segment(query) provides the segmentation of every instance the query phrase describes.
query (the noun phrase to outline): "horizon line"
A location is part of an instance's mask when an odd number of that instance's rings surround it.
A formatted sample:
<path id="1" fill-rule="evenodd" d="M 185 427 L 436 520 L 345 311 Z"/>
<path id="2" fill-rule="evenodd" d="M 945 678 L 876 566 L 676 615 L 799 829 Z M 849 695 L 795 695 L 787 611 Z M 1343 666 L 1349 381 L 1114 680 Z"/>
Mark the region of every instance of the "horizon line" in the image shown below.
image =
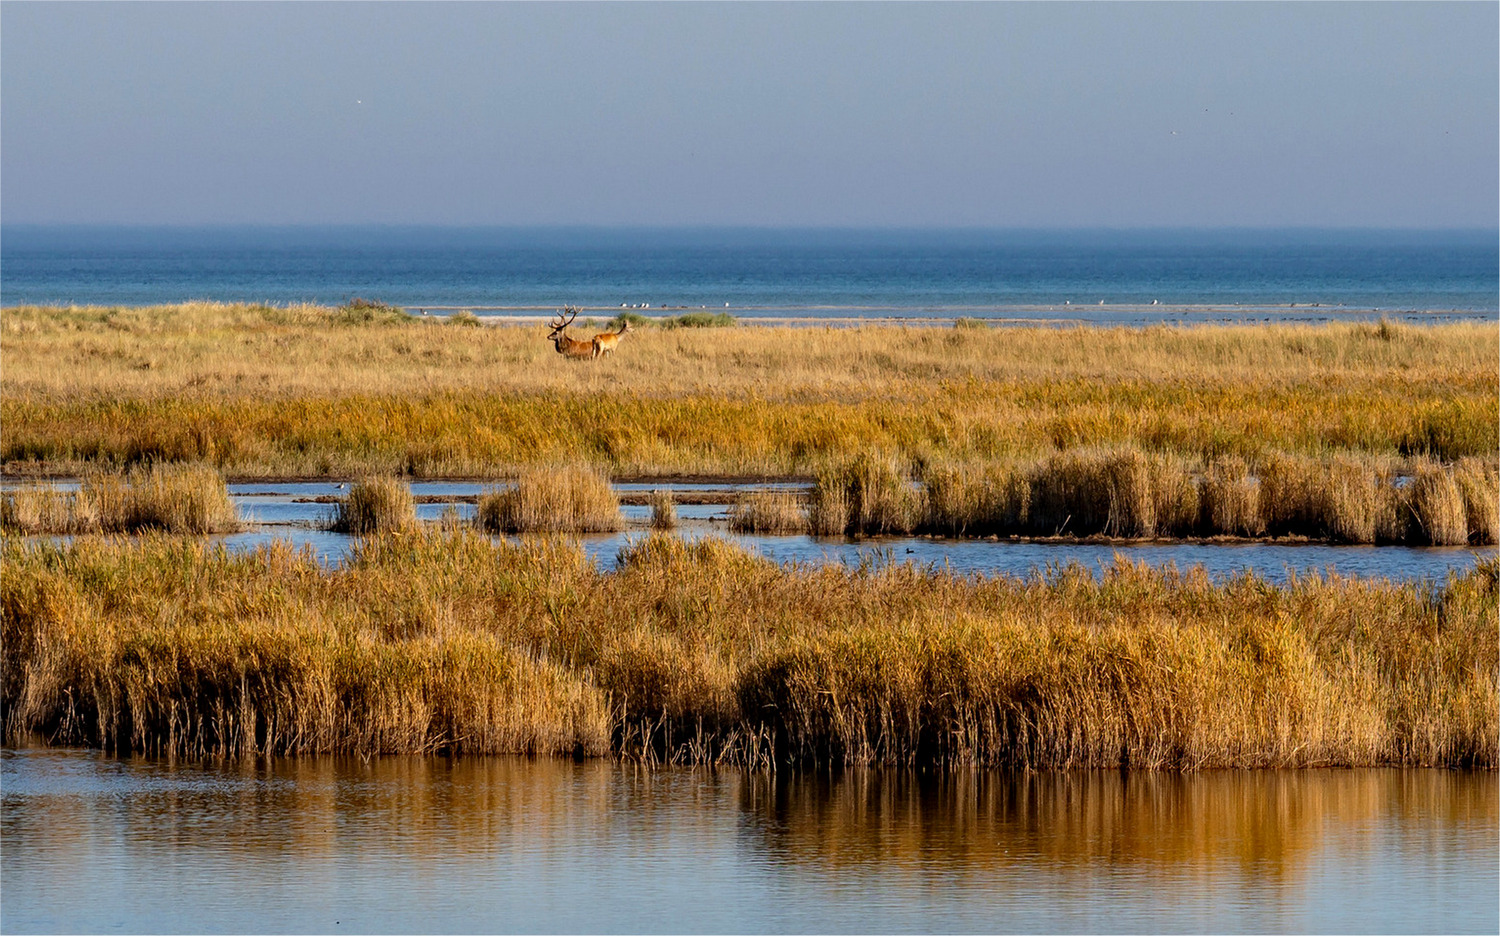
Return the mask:
<path id="1" fill-rule="evenodd" d="M 490 223 L 333 221 L 245 222 L 154 222 L 0 221 L 0 228 L 157 230 L 218 229 L 314 229 L 347 228 L 401 230 L 414 229 L 468 231 L 503 230 L 604 231 L 816 231 L 887 232 L 1027 232 L 1191 231 L 1466 232 L 1500 233 L 1500 225 L 1460 225 L 1212 224 L 1093 224 L 1089 225 L 999 224 L 906 224 L 690 223 L 596 223 L 590 222 Z"/>

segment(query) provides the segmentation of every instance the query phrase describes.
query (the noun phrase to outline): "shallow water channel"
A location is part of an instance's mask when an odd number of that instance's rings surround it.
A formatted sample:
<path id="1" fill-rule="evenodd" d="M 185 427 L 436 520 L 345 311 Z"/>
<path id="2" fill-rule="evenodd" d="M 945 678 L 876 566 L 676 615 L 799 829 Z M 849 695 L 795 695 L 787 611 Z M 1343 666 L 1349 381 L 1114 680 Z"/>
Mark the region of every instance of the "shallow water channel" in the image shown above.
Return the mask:
<path id="1" fill-rule="evenodd" d="M 3 753 L 3 905 L 0 926 L 5 932 L 487 932 L 999 932 L 1018 931 L 1495 932 L 1500 925 L 1500 807 L 1495 773 L 1413 769 L 1271 771 L 998 773 L 861 770 L 782 776 L 525 758 L 303 758 L 239 764 L 116 758 L 77 750 L 23 749 Z"/>
<path id="2" fill-rule="evenodd" d="M 1465 571 L 1497 550 L 1460 547 L 1330 546 L 1324 544 L 1148 542 L 1115 544 L 903 537 L 879 537 L 856 540 L 739 534 L 728 530 L 729 500 L 745 490 L 801 489 L 797 484 L 624 484 L 615 485 L 621 495 L 641 494 L 657 488 L 670 489 L 680 497 L 724 502 L 678 504 L 679 534 L 685 538 L 717 536 L 736 541 L 777 562 L 824 563 L 912 562 L 956 572 L 1023 576 L 1076 561 L 1097 574 L 1120 557 L 1158 567 L 1174 566 L 1183 572 L 1200 565 L 1216 580 L 1248 571 L 1276 584 L 1285 583 L 1292 574 L 1333 572 L 1364 577 L 1443 582 L 1450 571 Z M 354 546 L 355 538 L 322 530 L 335 511 L 330 499 L 343 493 L 332 483 L 271 483 L 233 484 L 229 489 L 243 520 L 252 526 L 245 532 L 216 538 L 232 550 L 252 549 L 278 539 L 311 548 L 325 564 L 340 565 Z M 412 483 L 419 518 L 433 522 L 450 511 L 465 519 L 474 516 L 474 499 L 495 485 L 458 482 Z M 604 568 L 612 568 L 619 550 L 646 535 L 649 507 L 627 504 L 621 508 L 629 526 L 624 532 L 579 536 L 587 553 Z"/>

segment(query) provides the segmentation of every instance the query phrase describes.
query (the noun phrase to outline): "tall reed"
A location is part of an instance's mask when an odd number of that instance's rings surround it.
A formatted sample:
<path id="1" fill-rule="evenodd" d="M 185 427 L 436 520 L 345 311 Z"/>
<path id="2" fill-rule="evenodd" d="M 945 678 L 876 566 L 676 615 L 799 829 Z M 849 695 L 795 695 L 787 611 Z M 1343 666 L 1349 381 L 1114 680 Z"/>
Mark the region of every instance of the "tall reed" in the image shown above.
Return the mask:
<path id="1" fill-rule="evenodd" d="M 1128 449 L 1066 450 L 1029 462 L 966 464 L 935 460 L 920 466 L 918 486 L 887 459 L 857 460 L 820 476 L 811 493 L 810 522 L 818 535 L 860 535 L 920 532 L 954 536 L 1017 535 L 1133 538 L 1206 536 L 1292 536 L 1348 543 L 1495 544 L 1495 504 L 1500 497 L 1500 476 L 1479 460 L 1444 466 L 1424 459 L 1407 461 L 1342 454 L 1323 459 L 1275 454 L 1255 464 L 1237 455 L 1218 456 L 1204 469 L 1183 457 Z M 1403 487 L 1402 470 L 1414 472 L 1417 481 Z"/>
<path id="2" fill-rule="evenodd" d="M 602 532 L 618 530 L 622 525 L 618 502 L 605 472 L 582 465 L 526 468 L 512 487 L 484 495 L 478 503 L 478 520 L 482 528 L 496 532 Z"/>
<path id="3" fill-rule="evenodd" d="M 979 536 L 1014 533 L 1029 529 L 1032 486 L 1026 471 L 1012 463 L 977 465 L 961 465 L 948 462 L 924 464 L 922 472 L 924 512 L 922 527 L 932 532 L 950 536 Z"/>
<path id="4" fill-rule="evenodd" d="M 862 454 L 819 476 L 814 484 L 813 501 L 817 517 L 815 525 L 820 533 L 846 533 L 863 535 L 910 532 L 921 515 L 921 498 L 913 487 L 906 468 L 895 458 L 874 454 Z M 835 506 L 842 506 L 842 518 L 834 513 Z"/>

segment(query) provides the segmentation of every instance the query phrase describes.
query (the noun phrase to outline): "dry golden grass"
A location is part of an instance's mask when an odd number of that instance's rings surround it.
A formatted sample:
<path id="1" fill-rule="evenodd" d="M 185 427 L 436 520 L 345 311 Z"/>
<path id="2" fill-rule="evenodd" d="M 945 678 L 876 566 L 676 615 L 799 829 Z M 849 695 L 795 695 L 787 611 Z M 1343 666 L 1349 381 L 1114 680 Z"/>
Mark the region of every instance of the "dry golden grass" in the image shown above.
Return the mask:
<path id="1" fill-rule="evenodd" d="M 201 465 L 155 465 L 135 468 L 126 473 L 97 470 L 87 472 L 76 491 L 65 491 L 49 485 L 23 486 L 0 497 L 0 530 L 32 534 L 66 534 L 100 532 L 133 532 L 152 529 L 175 533 L 210 534 L 238 530 L 238 518 L 222 478 L 211 468 Z"/>
<path id="2" fill-rule="evenodd" d="M 596 469 L 579 465 L 530 467 L 521 473 L 514 487 L 487 494 L 480 499 L 477 512 L 480 527 L 495 532 L 601 532 L 619 530 L 623 524 L 618 502 L 606 474 Z"/>
<path id="3" fill-rule="evenodd" d="M 794 328 L 640 329 L 606 367 L 561 360 L 545 340 L 544 326 L 457 328 L 377 316 L 365 323 L 343 310 L 190 304 L 146 309 L 3 309 L 0 318 L 5 366 L 0 378 L 1 459 L 7 469 L 78 472 L 92 464 L 204 460 L 232 475 L 286 477 L 399 473 L 417 476 L 507 477 L 521 466 L 579 461 L 606 466 L 615 475 L 711 474 L 804 475 L 877 451 L 915 462 L 942 460 L 982 464 L 1079 448 L 1132 448 L 1205 460 L 1221 455 L 1426 454 L 1447 462 L 1500 449 L 1497 332 L 1495 323 L 1381 329 L 1363 325 L 1050 329 Z"/>
<path id="4" fill-rule="evenodd" d="M 1500 637 L 1495 626 L 1499 567 L 1493 560 L 1439 588 L 1312 576 L 1278 589 L 1250 576 L 1215 585 L 1202 573 L 1157 572 L 1121 561 L 1099 581 L 1077 566 L 1026 580 L 967 578 L 905 566 L 782 568 L 721 541 L 652 536 L 624 551 L 618 572 L 599 572 L 578 545 L 543 539 L 508 544 L 456 527 L 364 539 L 346 568 L 325 571 L 311 554 L 278 546 L 244 557 L 180 538 L 81 539 L 64 546 L 6 538 L 2 544 L 0 709 L 8 739 L 32 731 L 52 741 L 122 750 L 229 754 L 400 751 L 598 753 L 701 762 L 940 763 L 1030 767 L 1264 767 L 1399 764 L 1495 767 L 1500 760 Z"/>

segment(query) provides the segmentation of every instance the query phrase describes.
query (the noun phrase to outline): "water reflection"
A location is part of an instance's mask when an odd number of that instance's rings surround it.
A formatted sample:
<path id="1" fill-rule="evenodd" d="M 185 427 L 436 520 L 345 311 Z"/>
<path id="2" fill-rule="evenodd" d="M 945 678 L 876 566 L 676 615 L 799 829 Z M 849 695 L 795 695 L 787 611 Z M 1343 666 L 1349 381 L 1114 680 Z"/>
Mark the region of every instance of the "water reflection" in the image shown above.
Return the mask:
<path id="1" fill-rule="evenodd" d="M 4 931 L 97 930 L 618 931 L 1413 930 L 1493 932 L 1500 925 L 1496 775 L 1430 770 L 1030 774 L 862 770 L 784 777 L 514 758 L 307 758 L 235 765 L 109 758 L 87 752 L 26 750 L 4 756 Z"/>

